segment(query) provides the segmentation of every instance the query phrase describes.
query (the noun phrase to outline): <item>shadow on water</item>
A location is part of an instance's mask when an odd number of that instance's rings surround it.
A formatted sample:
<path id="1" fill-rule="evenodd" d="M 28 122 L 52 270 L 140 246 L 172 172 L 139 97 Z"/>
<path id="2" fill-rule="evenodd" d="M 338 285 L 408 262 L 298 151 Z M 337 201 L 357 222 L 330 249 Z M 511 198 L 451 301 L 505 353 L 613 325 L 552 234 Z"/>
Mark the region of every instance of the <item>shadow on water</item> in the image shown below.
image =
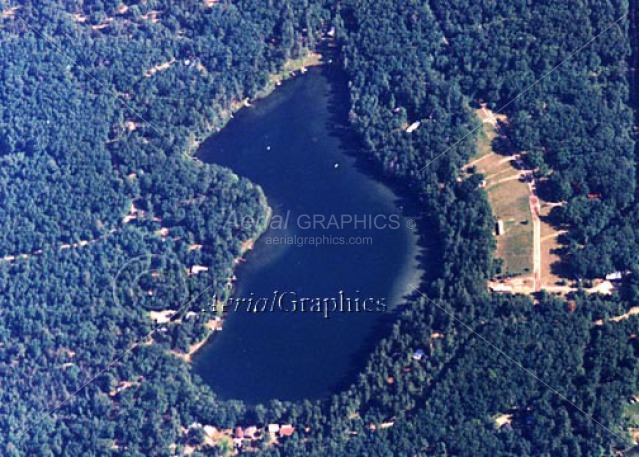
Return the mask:
<path id="1" fill-rule="evenodd" d="M 327 127 L 328 131 L 341 142 L 353 146 L 343 151 L 355 159 L 355 167 L 362 173 L 382 183 L 393 191 L 396 197 L 394 205 L 401 210 L 403 216 L 416 222 L 415 230 L 417 235 L 417 260 L 421 278 L 412 285 L 426 287 L 430 286 L 430 280 L 434 275 L 441 256 L 436 236 L 437 232 L 436 224 L 429 217 L 430 213 L 424 209 L 416 197 L 412 195 L 407 183 L 385 172 L 380 163 L 371 157 L 364 156 L 366 149 L 361 137 L 348 122 L 349 104 L 339 104 L 338 100 L 349 100 L 348 80 L 344 71 L 335 67 L 324 67 L 323 71 L 332 82 L 328 108 L 331 115 Z"/>
<path id="2" fill-rule="evenodd" d="M 415 196 L 411 195 L 406 183 L 388 175 L 378 161 L 364 155 L 366 150 L 362 138 L 348 122 L 350 103 L 340 103 L 339 100 L 349 100 L 348 79 L 344 71 L 335 67 L 328 66 L 321 69 L 331 82 L 331 92 L 329 97 L 328 110 L 330 114 L 326 127 L 328 132 L 342 143 L 350 146 L 343 151 L 355 159 L 354 166 L 362 173 L 382 183 L 393 191 L 396 197 L 394 204 L 400 209 L 403 216 L 416 222 L 415 231 L 417 235 L 417 273 L 410 283 L 410 288 L 403 293 L 400 301 L 391 312 L 379 319 L 368 336 L 363 342 L 360 349 L 352 355 L 349 369 L 339 381 L 330 388 L 332 395 L 349 388 L 359 374 L 364 370 L 369 359 L 381 340 L 389 336 L 401 313 L 406 310 L 410 302 L 421 299 L 420 294 L 413 287 L 422 292 L 428 290 L 440 255 L 436 238 L 436 225 L 427 217 Z"/>
<path id="3" fill-rule="evenodd" d="M 259 372 L 264 379 L 260 379 L 260 385 L 272 384 L 262 388 L 262 393 L 252 388 L 249 395 L 244 395 L 247 389 L 234 386 L 236 381 L 241 382 L 242 374 L 250 375 L 251 371 L 242 372 L 242 367 L 234 365 L 233 356 L 228 354 L 230 348 L 240 349 L 237 344 L 258 343 L 262 340 L 250 334 L 251 324 L 259 331 L 269 333 L 268 327 L 282 324 L 273 320 L 273 316 L 265 316 L 260 322 L 261 327 L 257 327 L 245 316 L 230 316 L 228 328 L 225 322 L 225 331 L 212 340 L 226 339 L 223 345 L 215 341 L 209 342 L 196 357 L 196 370 L 221 398 L 239 398 L 250 404 L 266 402 L 273 398 L 280 398 L 286 401 L 296 401 L 303 398 L 314 399 L 324 398 L 350 385 L 365 367 L 370 355 L 381 339 L 389 335 L 391 329 L 406 301 L 404 297 L 415 293 L 407 284 L 418 286 L 427 286 L 430 268 L 436 267 L 438 255 L 431 221 L 424 215 L 420 203 L 409 197 L 405 183 L 394 181 L 384 174 L 379 166 L 364 157 L 362 141 L 348 123 L 349 98 L 346 81 L 346 75 L 339 69 L 332 67 L 310 70 L 311 75 L 299 77 L 301 81 L 286 82 L 282 89 L 286 95 L 279 99 L 271 100 L 270 108 L 260 111 L 259 105 L 252 114 L 241 113 L 235 119 L 245 118 L 241 127 L 229 125 L 226 133 L 235 139 L 224 138 L 216 140 L 207 149 L 203 147 L 204 154 L 209 160 L 231 168 L 238 173 L 247 177 L 263 187 L 272 206 L 280 200 L 283 208 L 292 204 L 280 195 L 269 194 L 270 190 L 282 191 L 284 187 L 279 176 L 275 183 L 267 182 L 263 183 L 250 175 L 261 164 L 248 160 L 251 156 L 243 149 L 254 148 L 259 142 L 262 148 L 267 144 L 273 144 L 273 152 L 285 146 L 291 148 L 293 144 L 302 148 L 311 146 L 295 137 L 293 132 L 288 137 L 288 130 L 280 140 L 285 139 L 284 143 L 277 145 L 271 141 L 277 141 L 279 125 L 285 125 L 292 113 L 285 113 L 281 120 L 270 117 L 278 114 L 268 110 L 279 106 L 291 97 L 297 97 L 300 92 L 312 90 L 323 90 L 325 82 L 318 83 L 317 72 L 321 72 L 328 82 L 328 93 L 326 97 L 326 114 L 318 113 L 318 118 L 323 118 L 322 133 L 330 138 L 318 149 L 313 150 L 313 155 L 308 156 L 310 163 L 299 170 L 299 172 L 308 174 L 310 169 L 319 164 L 322 169 L 315 172 L 322 176 L 335 180 L 335 174 L 327 174 L 326 163 L 317 161 L 319 155 L 323 155 L 324 145 L 334 149 L 325 151 L 333 160 L 342 161 L 333 151 L 337 147 L 342 157 L 346 156 L 350 157 L 345 167 L 339 168 L 358 184 L 363 180 L 356 176 L 351 176 L 352 172 L 348 171 L 349 167 L 356 170 L 358 175 L 365 175 L 370 182 L 363 186 L 371 195 L 364 197 L 361 189 L 354 193 L 354 200 L 348 205 L 337 204 L 338 208 L 329 210 L 338 212 L 358 208 L 357 204 L 366 204 L 371 202 L 374 194 L 381 194 L 392 197 L 394 212 L 399 208 L 403 218 L 409 218 L 416 222 L 416 228 L 408 238 L 414 241 L 408 242 L 403 238 L 392 237 L 379 239 L 387 242 L 392 239 L 402 242 L 396 249 L 407 249 L 408 245 L 414 245 L 408 256 L 413 258 L 408 263 L 404 260 L 402 265 L 391 263 L 380 270 L 380 266 L 391 260 L 398 263 L 403 254 L 390 254 L 393 250 L 393 245 L 375 245 L 381 250 L 376 258 L 372 259 L 377 262 L 374 266 L 377 276 L 373 276 L 390 285 L 386 286 L 375 285 L 377 291 L 387 287 L 387 297 L 392 298 L 391 310 L 372 320 L 368 317 L 360 321 L 351 319 L 345 328 L 345 322 L 334 322 L 332 326 L 325 323 L 317 323 L 324 326 L 318 331 L 326 339 L 341 339 L 344 331 L 357 334 L 356 341 L 349 334 L 350 348 L 345 348 L 338 366 L 329 365 L 321 366 L 321 356 L 317 361 L 312 355 L 300 362 L 308 366 L 298 368 L 306 378 L 310 376 L 317 385 L 313 388 L 292 390 L 293 384 L 289 390 L 283 390 L 281 385 L 275 388 L 274 384 L 288 384 L 297 382 L 296 375 L 281 369 L 279 373 L 268 364 L 270 372 Z M 277 253 L 264 251 L 264 246 L 260 247 L 256 243 L 256 249 L 248 254 L 246 263 L 238 271 L 239 285 L 242 289 L 242 283 L 253 282 L 249 287 L 265 288 L 272 287 L 265 278 L 271 277 L 274 269 L 280 268 L 295 273 L 290 265 L 283 265 L 289 260 L 282 260 L 274 262 L 264 260 L 263 256 L 275 255 L 284 256 L 282 252 Z M 269 358 L 274 362 L 276 358 L 289 357 L 293 359 L 299 353 L 275 354 L 269 347 L 249 346 L 248 352 L 238 352 L 235 357 L 255 358 L 255 352 L 261 352 L 260 357 Z M 323 206 L 317 206 L 313 200 L 304 200 L 324 197 L 297 192 L 292 198 L 302 201 L 303 211 L 324 210 Z M 350 281 L 347 286 L 357 287 L 357 282 L 367 277 L 369 281 L 378 281 L 368 276 L 338 279 L 341 286 L 343 281 Z M 314 342 L 310 336 L 300 335 L 300 342 L 306 351 L 312 350 Z M 293 164 L 286 169 L 287 155 L 279 156 L 280 168 L 285 168 L 288 173 L 295 173 L 297 165 Z M 339 262 L 345 261 L 343 256 L 362 255 L 356 251 L 346 249 L 339 252 Z M 230 159 L 219 158 L 224 148 L 234 151 Z M 243 145 L 236 137 L 251 136 L 250 146 Z M 349 257 L 347 263 L 353 270 L 363 266 Z M 267 126 L 256 127 L 255 122 L 273 123 L 273 131 L 269 131 Z M 326 370 L 334 369 L 332 376 L 319 376 L 321 369 Z M 312 125 L 313 119 L 309 118 L 304 121 L 309 122 L 308 129 L 318 134 Z M 386 208 L 385 204 L 375 203 L 370 210 Z M 316 275 L 323 270 L 311 270 L 307 264 L 308 273 Z M 335 277 L 334 273 L 323 280 L 322 287 L 327 288 L 326 280 Z M 322 258 L 326 266 L 331 269 L 330 259 Z M 299 262 L 302 251 L 292 253 Z M 366 256 L 360 257 L 362 261 L 371 260 L 369 251 Z M 300 352 L 297 348 L 287 346 L 286 350 Z M 312 375 L 313 371 L 307 367 L 311 365 L 318 365 L 314 368 L 316 376 Z M 295 321 L 292 325 L 308 325 Z M 253 129 L 251 134 L 242 128 Z M 273 396 L 274 390 L 283 393 Z M 253 156 L 252 160 L 260 160 L 259 156 Z M 340 354 L 331 354 L 337 360 Z M 237 156 L 245 157 L 238 162 Z M 278 339 L 287 337 L 277 334 Z M 264 172 L 261 176 L 270 179 Z M 297 156 L 291 156 L 294 163 Z M 331 181 L 341 186 L 339 181 Z M 328 168 L 333 169 L 331 161 Z M 368 206 L 360 209 L 369 210 Z M 222 161 L 212 160 L 216 157 Z M 386 188 L 383 193 L 380 187 Z M 319 250 L 311 255 L 319 254 Z M 288 394 L 289 398 L 281 398 Z M 318 179 L 316 174 L 312 179 Z M 297 103 L 301 99 L 295 98 Z M 271 166 L 265 162 L 264 166 Z M 302 79 L 311 77 L 315 79 Z M 345 191 L 350 195 L 350 190 Z M 325 140 L 320 138 L 320 142 Z"/>

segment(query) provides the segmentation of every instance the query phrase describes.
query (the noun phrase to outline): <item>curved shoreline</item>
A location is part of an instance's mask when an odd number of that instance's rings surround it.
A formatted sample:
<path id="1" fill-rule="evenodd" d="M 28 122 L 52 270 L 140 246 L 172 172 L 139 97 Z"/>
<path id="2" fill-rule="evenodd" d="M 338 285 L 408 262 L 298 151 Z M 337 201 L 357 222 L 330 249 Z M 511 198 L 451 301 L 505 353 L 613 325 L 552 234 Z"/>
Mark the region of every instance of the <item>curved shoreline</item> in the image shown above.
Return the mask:
<path id="1" fill-rule="evenodd" d="M 224 322 L 227 317 L 223 314 L 212 317 L 203 324 L 208 331 L 202 340 L 191 344 L 187 352 L 179 352 L 175 350 L 170 350 L 169 352 L 187 363 L 191 363 L 194 355 L 214 336 L 216 332 L 222 331 Z M 255 242 L 266 232 L 273 213 L 272 209 L 268 204 L 266 196 L 262 193 L 264 200 L 265 224 L 258 231 L 255 236 L 244 241 L 240 249 L 240 256 L 233 259 L 233 264 L 238 265 L 244 257 L 247 252 L 253 249 Z M 233 279 L 235 276 L 236 267 L 233 267 L 233 274 L 228 280 L 227 285 L 232 291 L 233 287 Z M 225 309 L 226 302 L 217 301 L 216 306 L 217 309 Z"/>
<path id="2" fill-rule="evenodd" d="M 199 157 L 206 162 L 220 164 L 262 186 L 276 214 L 294 221 L 298 214 L 315 214 L 322 218 L 334 213 L 364 216 L 368 214 L 401 214 L 402 218 L 419 216 L 416 206 L 363 163 L 355 152 L 361 147 L 348 123 L 345 74 L 327 68 L 312 70 L 301 78 L 287 82 L 281 90 L 235 119 L 224 132 L 205 143 Z M 195 371 L 222 398 L 238 398 L 250 404 L 268 401 L 266 397 L 290 400 L 323 397 L 331 392 L 365 362 L 366 356 L 389 329 L 390 314 L 341 313 L 328 323 L 310 318 L 293 318 L 291 314 L 265 312 L 259 320 L 251 313 L 232 313 L 224 323 L 226 332 L 201 349 L 193 359 Z M 259 252 L 252 253 L 246 265 L 242 265 L 237 290 L 260 297 L 272 297 L 275 291 L 294 291 L 304 297 L 335 297 L 339 290 L 355 296 L 391 299 L 393 309 L 409 291 L 405 284 L 422 274 L 416 270 L 423 245 L 416 239 L 420 236 L 405 223 L 400 223 L 401 230 L 376 230 L 352 224 L 342 229 L 308 229 L 284 222 L 267 235 L 280 242 L 258 242 Z M 296 236 L 323 237 L 325 247 L 317 249 L 307 242 L 297 247 L 282 240 Z M 374 248 L 331 241 L 356 235 L 369 238 Z M 289 387 L 284 381 L 295 377 L 314 381 Z M 263 375 L 259 389 L 250 385 Z"/>
<path id="3" fill-rule="evenodd" d="M 306 50 L 305 54 L 301 57 L 285 62 L 281 70 L 277 73 L 269 75 L 268 82 L 264 87 L 256 93 L 252 100 L 255 101 L 266 98 L 273 93 L 282 82 L 295 77 L 306 72 L 309 67 L 326 65 L 323 61 L 324 56 L 318 52 L 311 50 Z M 244 108 L 251 107 L 251 100 L 248 96 L 243 99 L 231 101 L 228 108 L 220 111 L 217 125 L 208 124 L 207 127 L 200 132 L 193 132 L 187 140 L 186 155 L 196 159 L 194 151 L 198 150 L 202 143 L 211 136 L 220 132 L 234 117 L 234 115 Z"/>
<path id="4" fill-rule="evenodd" d="M 270 75 L 268 84 L 255 95 L 254 100 L 266 98 L 285 80 L 293 78 L 300 74 L 306 73 L 308 67 L 324 65 L 322 54 L 308 49 L 304 56 L 285 63 L 280 73 Z M 231 103 L 228 110 L 222 111 L 220 127 L 211 126 L 202 134 L 193 133 L 191 138 L 188 139 L 187 154 L 192 157 L 191 151 L 198 148 L 207 138 L 220 132 L 240 109 L 252 106 L 248 97 L 240 101 L 235 101 Z M 188 363 L 192 363 L 192 358 L 212 337 L 215 333 L 222 330 L 225 315 L 217 315 L 205 322 L 204 326 L 209 330 L 201 341 L 191 344 L 188 351 L 184 353 L 173 350 L 169 352 Z M 233 259 L 233 265 L 238 265 L 242 260 L 247 252 L 251 250 L 259 238 L 267 231 L 273 212 L 263 191 L 265 223 L 254 237 L 247 240 L 243 243 L 240 252 L 240 256 Z M 233 267 L 232 275 L 228 281 L 227 286 L 232 289 L 234 287 L 232 283 L 237 267 Z M 225 303 L 219 302 L 215 305 L 220 305 L 220 309 L 225 309 Z M 238 179 L 240 177 L 231 171 Z"/>

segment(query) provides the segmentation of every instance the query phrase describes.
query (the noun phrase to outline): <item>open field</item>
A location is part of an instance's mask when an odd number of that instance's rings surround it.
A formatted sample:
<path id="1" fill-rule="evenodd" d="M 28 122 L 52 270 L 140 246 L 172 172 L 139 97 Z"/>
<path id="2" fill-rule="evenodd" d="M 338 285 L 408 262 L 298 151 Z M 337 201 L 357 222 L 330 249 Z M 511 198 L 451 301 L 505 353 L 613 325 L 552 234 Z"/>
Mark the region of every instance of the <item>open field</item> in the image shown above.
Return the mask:
<path id="1" fill-rule="evenodd" d="M 473 167 L 485 177 L 485 188 L 496 220 L 501 220 L 504 224 L 504 233 L 496 237 L 497 241 L 496 257 L 504 260 L 502 273 L 509 276 L 523 276 L 532 275 L 533 263 L 533 227 L 529 199 L 530 194 L 528 185 L 520 180 L 523 172 L 514 166 L 514 157 L 495 153 L 492 148 L 492 142 L 498 135 L 498 125 L 497 121 L 506 122 L 505 116 L 499 115 L 495 116 L 485 108 L 480 108 L 477 112 L 478 117 L 483 121 L 483 131 L 477 142 L 478 153 L 468 164 L 467 169 Z"/>
<path id="2" fill-rule="evenodd" d="M 496 253 L 497 257 L 504 259 L 504 272 L 509 275 L 523 275 L 532 273 L 532 231 L 533 227 L 531 222 L 528 191 L 526 186 L 516 180 L 498 184 L 488 188 L 489 196 L 496 218 L 503 221 L 505 231 L 504 235 L 497 237 L 497 248 Z"/>
<path id="3" fill-rule="evenodd" d="M 557 267 L 561 264 L 559 237 L 566 232 L 565 227 L 557 228 L 550 224 L 549 215 L 553 207 L 562 204 L 544 202 L 537 196 L 537 183 L 532 174 L 532 170 L 522 170 L 521 166 L 516 166 L 521 154 L 507 155 L 498 154 L 493 150 L 492 141 L 499 136 L 500 124 L 507 124 L 507 119 L 502 115 L 495 115 L 483 105 L 476 113 L 483 123 L 483 131 L 477 142 L 478 152 L 466 166 L 466 171 L 475 171 L 484 175 L 485 179 L 484 185 L 495 219 L 503 222 L 503 234 L 496 236 L 497 244 L 495 257 L 503 260 L 501 274 L 488 284 L 491 289 L 519 293 L 534 293 L 543 289 L 564 295 L 577 289 L 577 285 L 561 277 Z M 586 292 L 592 293 L 609 293 L 612 286 L 607 282 L 598 283 Z"/>

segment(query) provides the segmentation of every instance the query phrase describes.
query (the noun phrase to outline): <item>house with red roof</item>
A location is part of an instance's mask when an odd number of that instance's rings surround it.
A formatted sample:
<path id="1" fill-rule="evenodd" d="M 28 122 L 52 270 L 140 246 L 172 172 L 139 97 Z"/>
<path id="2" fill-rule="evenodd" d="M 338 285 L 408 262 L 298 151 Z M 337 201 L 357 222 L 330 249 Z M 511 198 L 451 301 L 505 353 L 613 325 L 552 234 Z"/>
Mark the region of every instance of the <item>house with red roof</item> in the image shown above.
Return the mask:
<path id="1" fill-rule="evenodd" d="M 279 432 L 279 436 L 282 437 L 286 437 L 290 436 L 294 433 L 295 429 L 291 424 L 285 424 L 280 427 Z"/>

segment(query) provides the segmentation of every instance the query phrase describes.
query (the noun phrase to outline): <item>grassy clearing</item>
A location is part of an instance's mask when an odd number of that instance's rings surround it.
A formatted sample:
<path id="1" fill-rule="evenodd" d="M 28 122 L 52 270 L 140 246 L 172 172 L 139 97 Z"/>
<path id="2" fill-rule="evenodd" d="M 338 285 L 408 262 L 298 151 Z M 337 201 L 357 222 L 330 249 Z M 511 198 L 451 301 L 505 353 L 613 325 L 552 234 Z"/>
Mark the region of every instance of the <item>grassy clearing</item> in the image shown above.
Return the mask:
<path id="1" fill-rule="evenodd" d="M 532 265 L 533 229 L 529 203 L 529 195 L 527 186 L 517 180 L 511 180 L 488 188 L 489 199 L 496 218 L 504 221 L 505 234 L 497 238 L 497 257 L 504 259 L 505 272 L 510 275 L 522 275 L 531 273 Z"/>
<path id="2" fill-rule="evenodd" d="M 527 275 L 532 273 L 533 229 L 532 218 L 530 211 L 528 185 L 518 179 L 521 172 L 515 168 L 511 157 L 506 156 L 495 153 L 492 148 L 492 142 L 498 135 L 495 124 L 491 121 L 493 114 L 488 110 L 484 108 L 477 111 L 477 115 L 483 122 L 483 131 L 477 142 L 478 154 L 471 159 L 469 166 L 474 166 L 477 172 L 485 176 L 485 187 L 495 218 L 504 222 L 505 233 L 497 238 L 497 245 L 496 256 L 504 260 L 503 272 L 509 275 Z M 507 120 L 499 114 L 496 118 L 503 122 Z"/>
<path id="3" fill-rule="evenodd" d="M 304 71 L 306 68 L 314 66 L 322 65 L 322 56 L 319 54 L 308 50 L 302 57 L 295 59 L 291 59 L 287 61 L 279 72 L 270 75 L 270 82 L 273 84 L 277 84 L 290 77 L 292 73 L 299 71 Z"/>
<path id="4" fill-rule="evenodd" d="M 477 154 L 473 158 L 473 160 L 477 160 L 490 154 L 494 154 L 491 145 L 492 140 L 497 136 L 494 126 L 488 123 L 484 123 L 482 132 L 477 142 Z"/>

